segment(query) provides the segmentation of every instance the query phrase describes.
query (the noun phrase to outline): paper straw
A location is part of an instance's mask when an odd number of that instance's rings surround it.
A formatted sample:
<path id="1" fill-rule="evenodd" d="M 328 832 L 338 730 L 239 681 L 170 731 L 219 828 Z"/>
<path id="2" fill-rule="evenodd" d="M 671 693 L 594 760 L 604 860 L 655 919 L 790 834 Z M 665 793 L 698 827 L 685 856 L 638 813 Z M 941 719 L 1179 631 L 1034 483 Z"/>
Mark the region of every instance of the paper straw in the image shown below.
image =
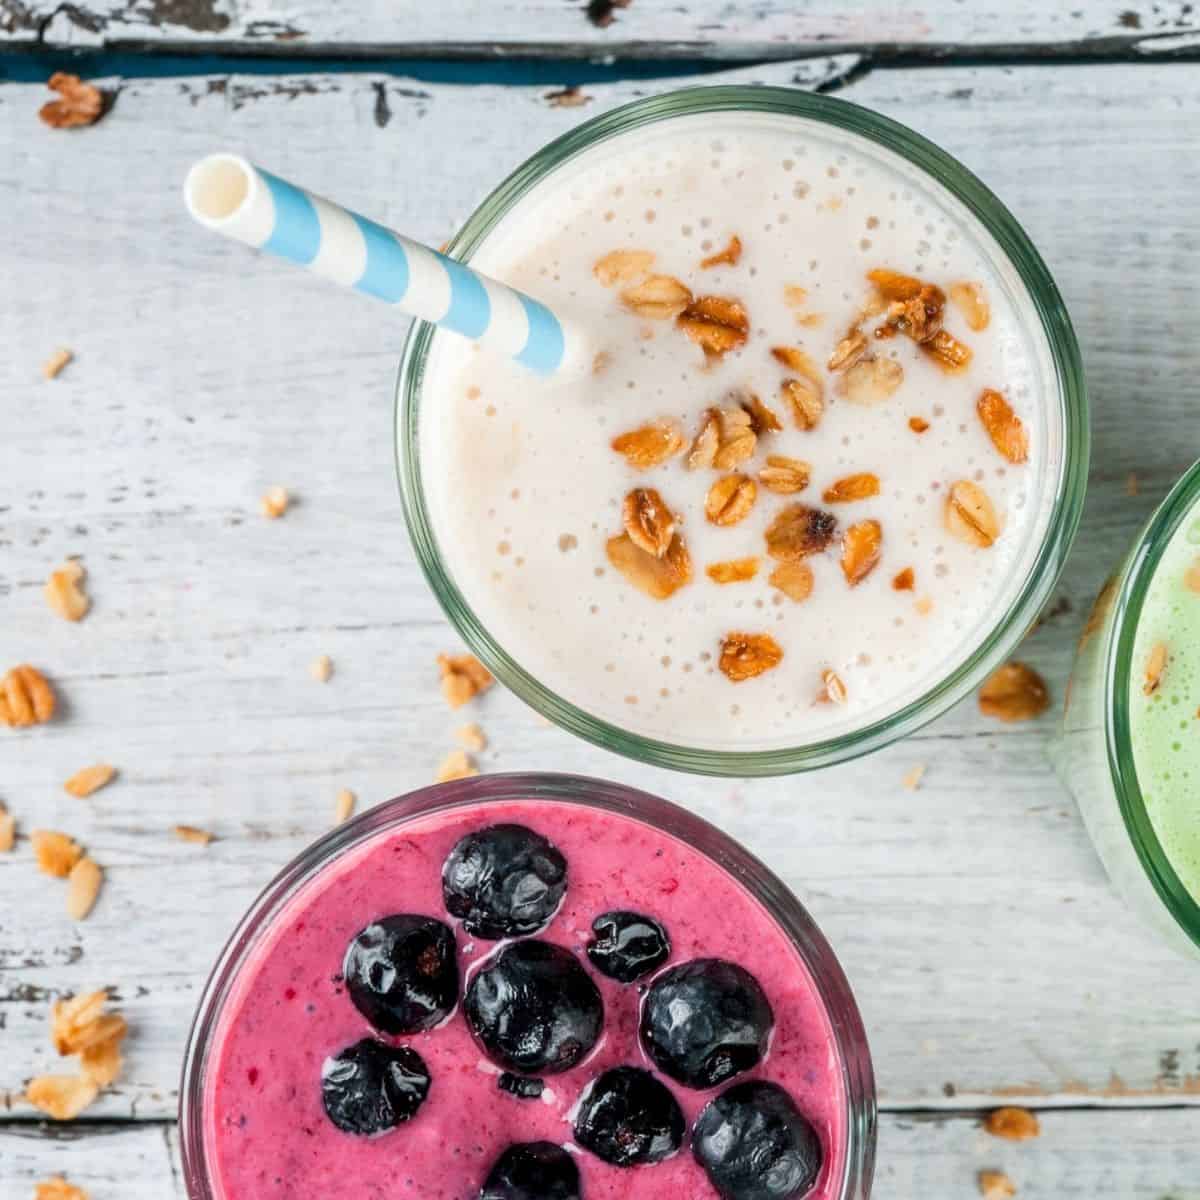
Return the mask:
<path id="1" fill-rule="evenodd" d="M 279 178 L 236 155 L 221 153 L 205 158 L 191 167 L 183 190 L 189 213 L 207 228 L 306 267 L 322 277 L 393 304 L 402 311 L 498 349 L 539 374 L 556 373 L 572 355 L 576 335 L 543 304 L 444 255 Z"/>

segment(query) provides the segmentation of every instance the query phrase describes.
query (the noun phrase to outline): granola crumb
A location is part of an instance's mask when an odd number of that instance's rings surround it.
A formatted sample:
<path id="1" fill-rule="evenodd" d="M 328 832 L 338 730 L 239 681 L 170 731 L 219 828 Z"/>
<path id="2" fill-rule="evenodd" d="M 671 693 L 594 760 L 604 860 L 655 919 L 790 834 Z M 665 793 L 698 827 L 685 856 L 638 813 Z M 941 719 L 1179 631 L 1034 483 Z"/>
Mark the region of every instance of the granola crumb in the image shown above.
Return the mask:
<path id="1" fill-rule="evenodd" d="M 327 655 L 322 654 L 312 661 L 309 667 L 309 674 L 315 681 L 324 683 L 330 679 L 333 673 L 333 663 L 331 658 Z"/>
<path id="2" fill-rule="evenodd" d="M 35 1184 L 34 1200 L 89 1200 L 89 1194 L 82 1189 L 68 1183 L 64 1177 L 56 1175 L 42 1182 Z"/>
<path id="3" fill-rule="evenodd" d="M 482 752 L 487 746 L 487 739 L 481 727 L 476 723 L 469 723 L 458 728 L 455 732 L 456 739 L 463 748 L 474 753 Z"/>
<path id="4" fill-rule="evenodd" d="M 276 485 L 268 489 L 260 501 L 260 510 L 264 516 L 272 520 L 283 516 L 290 504 L 290 496 L 287 490 L 281 486 Z"/>
<path id="5" fill-rule="evenodd" d="M 1126 478 L 1125 489 L 1126 496 L 1137 496 L 1140 492 L 1140 483 L 1139 478 L 1136 472 L 1129 472 Z"/>
<path id="6" fill-rule="evenodd" d="M 80 1064 L 80 1077 L 46 1076 L 31 1082 L 27 1099 L 57 1119 L 70 1119 L 90 1103 L 101 1089 L 112 1085 L 118 1079 L 123 1064 L 121 1045 L 128 1031 L 127 1021 L 120 1014 L 103 1011 L 108 1000 L 107 989 L 100 990 L 55 1001 L 51 1008 L 50 1039 L 59 1056 L 77 1056 Z"/>
<path id="7" fill-rule="evenodd" d="M 1019 722 L 1036 718 L 1048 708 L 1050 701 L 1049 692 L 1044 680 L 1033 668 L 1022 662 L 1013 661 L 1003 665 L 988 678 L 980 689 L 978 700 L 980 710 L 983 715 L 1007 722 Z"/>
<path id="8" fill-rule="evenodd" d="M 783 658 L 783 651 L 770 635 L 738 632 L 731 632 L 722 639 L 718 666 L 724 675 L 734 683 L 750 679 L 776 667 Z"/>
<path id="9" fill-rule="evenodd" d="M 551 107 L 566 108 L 580 107 L 590 102 L 592 98 L 581 90 L 580 86 L 566 86 L 559 90 L 546 93 L 544 98 Z"/>
<path id="10" fill-rule="evenodd" d="M 65 620 L 76 622 L 82 619 L 89 610 L 90 602 L 83 585 L 85 574 L 84 567 L 76 560 L 71 560 L 52 572 L 44 588 L 44 596 L 49 607 Z"/>
<path id="11" fill-rule="evenodd" d="M 749 335 L 750 319 L 743 305 L 737 300 L 727 297 L 710 295 L 698 297 L 688 303 L 676 318 L 676 326 L 702 349 L 708 362 L 719 360 L 728 352 L 744 345 Z"/>
<path id="12" fill-rule="evenodd" d="M 42 673 L 27 663 L 10 669 L 0 680 L 0 724 L 19 728 L 49 721 L 53 717 L 56 707 L 56 697 L 52 687 Z"/>
<path id="13" fill-rule="evenodd" d="M 100 1090 L 98 1085 L 80 1076 L 54 1075 L 40 1075 L 30 1080 L 27 1086 L 25 1097 L 28 1103 L 54 1120 L 59 1121 L 73 1120 L 96 1099 Z"/>
<path id="14" fill-rule="evenodd" d="M 1040 1125 L 1036 1116 L 1027 1109 L 1015 1107 L 1002 1107 L 989 1113 L 983 1123 L 984 1129 L 991 1135 L 1009 1140 L 1028 1140 L 1038 1137 L 1040 1133 Z"/>
<path id="15" fill-rule="evenodd" d="M 1153 646 L 1147 659 L 1144 672 L 1143 693 L 1147 696 L 1153 695 L 1157 690 L 1168 661 L 1168 649 L 1165 643 L 1159 642 Z"/>
<path id="16" fill-rule="evenodd" d="M 84 856 L 72 867 L 68 879 L 68 891 L 66 901 L 66 911 L 73 920 L 82 921 L 89 915 L 97 900 L 103 880 L 103 872 L 99 865 L 89 857 Z"/>
<path id="17" fill-rule="evenodd" d="M 980 1193 L 984 1200 L 1005 1200 L 1016 1195 L 1016 1189 L 1010 1178 L 1003 1172 L 988 1170 L 981 1170 L 978 1175 L 978 1184 Z"/>
<path id="18" fill-rule="evenodd" d="M 206 846 L 215 840 L 215 835 L 208 831 L 191 825 L 180 824 L 172 827 L 172 833 L 182 841 Z"/>
<path id="19" fill-rule="evenodd" d="M 911 431 L 919 435 L 927 432 L 930 427 L 930 423 L 926 420 L 918 416 L 909 417 L 908 426 Z"/>
<path id="20" fill-rule="evenodd" d="M 46 103 L 39 109 L 39 116 L 43 123 L 55 129 L 77 128 L 95 124 L 104 115 L 106 107 L 106 95 L 94 85 L 82 82 L 77 75 L 63 72 L 54 72 L 46 85 L 59 94 L 59 98 Z"/>
<path id="21" fill-rule="evenodd" d="M 915 573 L 913 567 L 905 567 L 892 578 L 892 588 L 897 591 L 912 591 L 915 585 Z"/>
<path id="22" fill-rule="evenodd" d="M 831 702 L 840 705 L 845 705 L 848 700 L 848 694 L 845 684 L 837 673 L 831 669 L 826 669 L 822 674 L 822 680 L 824 687 L 824 695 Z"/>
<path id="23" fill-rule="evenodd" d="M 951 285 L 948 290 L 950 298 L 962 313 L 970 329 L 975 332 L 979 332 L 987 328 L 990 321 L 990 307 L 983 285 L 977 282 L 958 282 Z"/>
<path id="24" fill-rule="evenodd" d="M 736 234 L 731 236 L 730 240 L 724 249 L 703 259 L 700 264 L 701 269 L 708 269 L 721 265 L 735 266 L 739 262 L 743 248 L 741 240 Z"/>
<path id="25" fill-rule="evenodd" d="M 444 699 L 452 709 L 457 709 L 492 686 L 494 680 L 489 671 L 471 654 L 454 656 L 441 654 L 436 658 L 441 675 L 441 686 Z"/>
<path id="26" fill-rule="evenodd" d="M 356 797 L 354 792 L 348 789 L 341 789 L 337 794 L 335 812 L 335 824 L 342 824 L 353 814 L 356 802 Z"/>
<path id="27" fill-rule="evenodd" d="M 925 764 L 916 764 L 904 776 L 901 783 L 905 789 L 911 791 L 915 791 L 919 789 L 924 774 L 926 770 Z"/>
<path id="28" fill-rule="evenodd" d="M 65 368 L 73 361 L 74 355 L 69 348 L 57 348 L 42 365 L 42 375 L 47 380 L 52 380 L 58 377 Z"/>
<path id="29" fill-rule="evenodd" d="M 64 783 L 64 788 L 69 794 L 78 798 L 87 798 L 111 782 L 117 775 L 116 767 L 106 764 L 98 764 L 80 769 Z"/>
<path id="30" fill-rule="evenodd" d="M 655 260 L 654 252 L 631 249 L 619 249 L 606 254 L 593 264 L 593 275 L 604 287 L 612 286 L 619 282 L 628 282 L 645 276 L 651 269 Z"/>
<path id="31" fill-rule="evenodd" d="M 15 819 L 4 805 L 0 802 L 0 853 L 6 853 L 12 850 L 15 840 Z"/>
<path id="32" fill-rule="evenodd" d="M 442 783 L 480 775 L 479 771 L 467 753 L 461 749 L 456 749 L 445 756 L 438 769 L 435 778 L 435 782 Z"/>
<path id="33" fill-rule="evenodd" d="M 59 878 L 66 878 L 81 858 L 83 853 L 82 848 L 68 835 L 56 831 L 36 830 L 29 836 L 38 866 L 43 873 Z"/>

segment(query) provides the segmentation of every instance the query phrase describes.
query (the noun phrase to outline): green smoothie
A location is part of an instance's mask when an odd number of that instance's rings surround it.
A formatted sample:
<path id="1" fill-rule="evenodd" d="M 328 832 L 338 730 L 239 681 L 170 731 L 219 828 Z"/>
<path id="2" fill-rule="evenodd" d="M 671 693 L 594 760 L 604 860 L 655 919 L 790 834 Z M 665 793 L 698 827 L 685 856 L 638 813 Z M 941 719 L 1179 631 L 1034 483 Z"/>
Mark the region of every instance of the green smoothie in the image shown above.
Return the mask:
<path id="1" fill-rule="evenodd" d="M 1189 894 L 1200 902 L 1200 503 L 1196 504 L 1176 531 L 1154 572 L 1137 624 L 1129 691 L 1130 732 L 1135 769 L 1145 808 L 1166 856 Z"/>

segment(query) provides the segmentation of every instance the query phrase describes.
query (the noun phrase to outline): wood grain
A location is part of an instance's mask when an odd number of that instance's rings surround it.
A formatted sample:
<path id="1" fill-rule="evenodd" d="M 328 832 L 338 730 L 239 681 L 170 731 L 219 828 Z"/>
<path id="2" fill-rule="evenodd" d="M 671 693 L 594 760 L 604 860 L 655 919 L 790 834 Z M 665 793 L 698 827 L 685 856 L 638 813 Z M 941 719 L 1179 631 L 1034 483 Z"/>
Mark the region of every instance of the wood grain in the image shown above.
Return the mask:
<path id="1" fill-rule="evenodd" d="M 79 927 L 66 920 L 61 885 L 36 873 L 27 840 L 0 861 L 0 1089 L 13 1093 L 6 1117 L 29 1117 L 16 1092 L 50 1061 L 45 1018 L 53 995 L 112 984 L 133 1024 L 126 1077 L 89 1114 L 103 1119 L 171 1116 L 182 1044 L 205 972 L 234 921 L 269 875 L 331 823 L 337 790 L 350 786 L 365 805 L 428 781 L 462 717 L 442 709 L 433 656 L 455 644 L 413 562 L 399 513 L 390 446 L 392 384 L 403 327 L 365 301 L 206 235 L 186 221 L 178 191 L 188 163 L 225 145 L 436 245 L 505 172 L 552 135 L 650 85 L 595 86 L 583 108 L 552 107 L 542 89 L 432 86 L 372 75 L 122 81 L 115 110 L 93 130 L 56 134 L 37 123 L 40 87 L 0 85 L 0 227 L 10 230 L 0 308 L 7 352 L 0 357 L 0 665 L 33 660 L 55 679 L 65 718 L 28 733 L 3 732 L 0 794 L 22 829 L 62 828 L 80 838 L 109 872 L 97 911 Z M 1200 1104 L 1194 967 L 1159 947 L 1111 895 L 1069 797 L 1043 758 L 1053 721 L 998 727 L 966 704 L 902 746 L 818 776 L 743 784 L 677 777 L 631 764 L 544 727 L 512 697 L 492 692 L 473 714 L 492 738 L 485 769 L 558 769 L 616 777 L 682 801 L 744 840 L 794 886 L 838 949 L 862 1004 L 886 1107 L 980 1107 L 1017 1094 L 1038 1105 Z M 910 122 L 963 158 L 1009 203 L 1048 258 L 1078 325 L 1094 399 L 1095 466 L 1084 528 L 1050 616 L 1025 649 L 1060 698 L 1083 608 L 1149 510 L 1194 454 L 1198 239 L 1192 212 L 1200 186 L 1199 77 L 1183 65 L 874 72 L 848 82 L 842 94 Z M 45 574 L 67 553 L 84 556 L 95 608 L 77 627 L 53 617 L 40 597 Z M 86 802 L 66 796 L 60 784 L 82 764 L 112 761 L 122 777 Z M 298 503 L 276 523 L 257 515 L 258 495 L 275 482 L 293 489 Z M 720 78 L 789 83 L 797 69 L 782 64 L 730 72 Z M 40 379 L 39 363 L 59 344 L 78 356 L 53 384 Z M 1120 1115 L 1096 1119 L 1100 1163 L 1126 1128 Z M 179 821 L 212 829 L 220 839 L 206 848 L 171 838 Z M 337 673 L 322 686 L 306 672 L 316 654 L 331 655 Z M 929 765 L 918 793 L 900 785 L 915 762 Z M 1149 1123 L 1195 1120 L 1195 1114 L 1136 1117 Z M 145 1147 L 162 1133 L 115 1133 Z M 805 67 L 840 75 L 847 59 Z M 1128 1196 L 1159 1176 L 1132 1174 Z M 1138 472 L 1141 494 L 1126 496 L 1127 473 Z"/>
<path id="2" fill-rule="evenodd" d="M 383 0 L 331 5 L 315 0 L 170 0 L 91 0 L 65 5 L 55 0 L 0 0 L 0 41 L 60 47 L 124 46 L 242 48 L 277 54 L 312 52 L 493 57 L 506 53 L 589 58 L 599 52 L 626 57 L 780 59 L 845 47 L 941 53 L 954 49 L 1010 53 L 1015 47 L 1087 54 L 1137 50 L 1172 52 L 1194 48 L 1200 35 L 1200 18 L 1186 0 L 1084 0 L 1068 5 L 1019 0 L 988 4 L 964 4 L 954 0 L 927 0 L 912 7 L 871 0 L 848 5 L 831 0 L 761 0 L 753 4 L 732 4 L 725 0 L 689 0 L 678 5 L 636 0 L 623 9 L 595 0 L 449 0 L 436 4 L 398 4 Z"/>
<path id="3" fill-rule="evenodd" d="M 885 1114 L 880 1123 L 875 1192 L 880 1197 L 958 1200 L 979 1195 L 976 1179 L 981 1170 L 1004 1170 L 1016 1186 L 1020 1200 L 1094 1200 L 1103 1195 L 1129 1200 L 1197 1200 L 1195 1181 L 1200 1175 L 1200 1142 L 1196 1139 L 1197 1115 L 1191 1110 L 1169 1109 L 1146 1112 L 1098 1111 L 1051 1112 L 1041 1116 L 1042 1136 L 1021 1144 L 999 1141 L 983 1132 L 976 1114 Z M 173 1127 L 159 1123 L 81 1125 L 66 1131 L 48 1131 L 36 1125 L 0 1125 L 0 1194 L 17 1200 L 32 1195 L 33 1184 L 57 1172 L 90 1191 L 93 1200 L 187 1200 L 178 1169 L 178 1135 Z"/>

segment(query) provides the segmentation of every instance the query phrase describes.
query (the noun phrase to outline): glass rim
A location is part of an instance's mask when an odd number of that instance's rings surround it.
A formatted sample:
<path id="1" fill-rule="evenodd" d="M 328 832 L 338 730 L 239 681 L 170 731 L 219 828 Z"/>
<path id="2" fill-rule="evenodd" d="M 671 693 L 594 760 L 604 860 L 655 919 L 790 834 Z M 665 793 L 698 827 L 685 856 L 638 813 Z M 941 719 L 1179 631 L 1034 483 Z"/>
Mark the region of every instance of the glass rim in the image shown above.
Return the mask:
<path id="1" fill-rule="evenodd" d="M 1164 849 L 1146 809 L 1134 762 L 1129 699 L 1137 626 L 1153 577 L 1169 544 L 1192 509 L 1200 500 L 1200 459 L 1179 480 L 1153 514 L 1139 538 L 1114 601 L 1114 611 L 1104 676 L 1105 740 L 1110 772 L 1121 815 L 1135 853 L 1157 895 L 1182 931 L 1200 948 L 1200 905 L 1183 884 Z"/>
<path id="2" fill-rule="evenodd" d="M 207 1157 L 203 1097 L 208 1055 L 224 1008 L 242 968 L 259 939 L 298 892 L 332 862 L 376 836 L 395 831 L 420 818 L 465 807 L 522 800 L 581 805 L 636 820 L 681 841 L 725 871 L 761 905 L 798 952 L 828 1018 L 842 1076 L 846 1123 L 845 1161 L 834 1200 L 868 1200 L 873 1175 L 877 1117 L 874 1076 L 865 1027 L 848 981 L 829 942 L 801 902 L 774 872 L 746 848 L 707 820 L 665 799 L 633 787 L 595 778 L 550 772 L 515 772 L 486 775 L 424 787 L 377 805 L 328 832 L 299 853 L 254 899 L 223 947 L 204 986 L 190 1030 L 181 1074 L 179 1123 L 184 1185 L 191 1200 L 217 1200 Z"/>
<path id="3" fill-rule="evenodd" d="M 917 730 L 964 698 L 1014 650 L 1047 602 L 1064 564 L 1082 514 L 1090 450 L 1088 404 L 1080 351 L 1063 301 L 1046 265 L 1017 221 L 985 184 L 949 154 L 915 132 L 888 118 L 843 99 L 779 87 L 725 85 L 686 88 L 632 102 L 589 120 L 543 147 L 506 178 L 480 205 L 448 245 L 447 252 L 466 262 L 502 217 L 537 184 L 577 154 L 609 138 L 661 120 L 705 112 L 757 111 L 802 117 L 861 136 L 902 157 L 950 193 L 984 227 L 1017 274 L 1032 303 L 1049 351 L 1061 407 L 1063 453 L 1055 482 L 1050 521 L 1023 585 L 980 643 L 945 677 L 902 707 L 852 731 L 793 747 L 745 750 L 714 749 L 684 745 L 640 735 L 564 700 L 511 658 L 480 621 L 444 565 L 424 502 L 419 449 L 419 394 L 435 326 L 415 321 L 404 344 L 397 380 L 394 415 L 394 443 L 403 511 L 419 565 L 447 618 L 474 653 L 505 686 L 536 711 L 577 736 L 638 761 L 694 773 L 743 777 L 785 774 L 821 768 L 876 750 Z"/>

